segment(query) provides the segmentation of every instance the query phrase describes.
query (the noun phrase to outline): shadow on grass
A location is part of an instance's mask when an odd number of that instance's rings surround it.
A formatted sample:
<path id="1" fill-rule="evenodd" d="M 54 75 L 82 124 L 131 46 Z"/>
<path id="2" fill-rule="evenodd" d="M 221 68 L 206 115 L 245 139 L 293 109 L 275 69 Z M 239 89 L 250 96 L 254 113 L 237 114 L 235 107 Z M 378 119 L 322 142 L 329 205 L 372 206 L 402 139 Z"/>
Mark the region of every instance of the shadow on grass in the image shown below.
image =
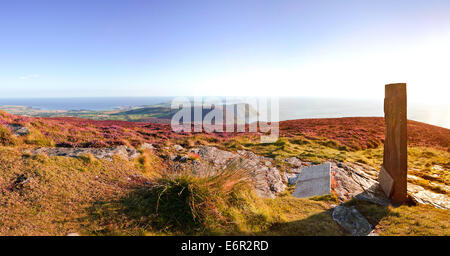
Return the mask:
<path id="1" fill-rule="evenodd" d="M 97 235 L 198 235 L 231 234 L 227 232 L 213 232 L 206 230 L 202 224 L 196 221 L 191 210 L 186 202 L 187 198 L 181 196 L 179 202 L 167 201 L 162 205 L 158 200 L 158 195 L 149 187 L 142 187 L 133 190 L 124 197 L 114 201 L 94 203 L 89 209 L 88 222 L 94 224 L 86 228 L 90 234 Z M 351 235 L 332 219 L 333 208 L 322 212 L 311 215 L 303 219 L 289 222 L 282 222 L 270 223 L 264 231 L 254 233 L 241 231 L 231 222 L 229 228 L 234 230 L 231 235 L 282 236 L 344 236 Z M 354 206 L 369 222 L 375 228 L 381 220 L 391 213 L 387 205 L 380 205 L 355 198 L 342 204 L 349 207 Z M 358 196 L 367 194 L 363 193 Z"/>
<path id="2" fill-rule="evenodd" d="M 255 235 L 268 236 L 274 235 L 277 236 L 342 236 L 347 234 L 338 224 L 334 222 L 331 215 L 333 210 L 329 208 L 329 210 L 316 214 L 300 220 L 289 222 L 285 222 L 275 223 L 266 231 L 255 234 Z"/>
<path id="3" fill-rule="evenodd" d="M 189 198 L 187 192 L 182 190 L 175 191 L 176 195 L 175 200 L 164 200 L 161 196 L 160 191 L 147 187 L 141 187 L 130 192 L 125 196 L 113 201 L 100 201 L 96 202 L 88 209 L 87 222 L 96 224 L 87 227 L 88 232 L 94 235 L 185 235 L 210 234 L 194 215 L 188 203 Z"/>
<path id="4" fill-rule="evenodd" d="M 86 222 L 89 223 L 85 231 L 91 235 L 111 235 L 115 236 L 130 235 L 145 235 L 152 230 L 153 221 L 156 215 L 156 205 L 150 196 L 148 187 L 141 187 L 133 190 L 124 196 L 115 200 L 107 201 L 98 201 L 93 203 L 88 209 L 88 213 L 86 218 Z"/>
<path id="5" fill-rule="evenodd" d="M 334 208 L 332 208 L 327 210 L 300 220 L 282 223 L 276 223 L 268 230 L 256 235 L 277 235 L 300 236 L 347 236 L 351 234 L 342 228 L 338 223 L 334 221 L 332 215 Z M 368 221 L 374 229 L 378 225 L 381 220 L 392 213 L 389 208 L 389 200 L 385 197 L 378 184 L 371 187 L 366 191 L 357 195 L 352 199 L 341 204 L 342 205 L 348 207 L 354 206 Z M 372 196 L 376 193 L 376 197 Z"/>

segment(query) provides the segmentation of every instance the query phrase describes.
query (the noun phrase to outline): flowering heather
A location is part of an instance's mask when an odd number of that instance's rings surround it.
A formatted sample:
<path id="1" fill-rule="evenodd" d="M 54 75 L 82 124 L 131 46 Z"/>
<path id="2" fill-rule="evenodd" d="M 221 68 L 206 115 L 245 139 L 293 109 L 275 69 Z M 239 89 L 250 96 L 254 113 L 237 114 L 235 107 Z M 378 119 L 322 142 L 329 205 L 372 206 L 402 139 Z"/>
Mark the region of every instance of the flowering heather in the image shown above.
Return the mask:
<path id="1" fill-rule="evenodd" d="M 189 160 L 198 160 L 200 157 L 200 155 L 196 153 L 190 152 L 189 152 L 187 156 Z"/>
<path id="2" fill-rule="evenodd" d="M 188 133 L 174 133 L 169 124 L 159 123 L 149 123 L 118 121 L 104 121 L 66 117 L 54 118 L 41 118 L 17 116 L 0 111 L 0 125 L 6 128 L 8 124 L 19 124 L 38 131 L 58 146 L 69 147 L 92 147 L 96 148 L 120 145 L 126 145 L 136 147 L 145 142 L 150 143 L 167 143 L 167 141 L 182 141 L 196 136 L 196 134 Z M 280 136 L 290 138 L 303 137 L 307 139 L 319 140 L 326 139 L 328 143 L 333 143 L 337 145 L 326 145 L 333 147 L 341 147 L 345 149 L 356 150 L 381 147 L 384 141 L 384 119 L 375 117 L 363 117 L 359 118 L 306 119 L 280 122 Z M 427 146 L 449 151 L 450 139 L 450 130 L 414 121 L 408 121 L 408 143 L 412 146 Z M 241 137 L 258 136 L 260 133 L 201 133 L 202 137 L 206 142 L 219 145 Z"/>
<path id="3" fill-rule="evenodd" d="M 384 122 L 384 118 L 374 117 L 352 117 L 350 118 L 305 119 L 293 120 L 280 122 L 280 136 L 285 137 L 307 136 L 315 138 L 320 137 L 336 141 L 341 145 L 354 150 L 372 148 L 376 148 L 380 146 L 384 143 L 384 133 L 385 129 Z M 411 146 L 423 146 L 434 147 L 440 149 L 449 150 L 450 144 L 450 130 L 448 129 L 414 121 L 408 120 L 408 144 Z"/>

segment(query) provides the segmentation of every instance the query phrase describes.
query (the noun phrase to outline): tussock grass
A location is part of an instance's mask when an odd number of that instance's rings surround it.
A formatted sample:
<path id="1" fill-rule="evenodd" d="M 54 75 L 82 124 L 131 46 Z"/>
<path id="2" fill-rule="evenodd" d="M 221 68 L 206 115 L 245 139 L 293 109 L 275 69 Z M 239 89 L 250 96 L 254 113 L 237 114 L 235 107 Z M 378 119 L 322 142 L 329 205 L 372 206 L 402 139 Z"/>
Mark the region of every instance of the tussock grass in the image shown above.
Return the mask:
<path id="1" fill-rule="evenodd" d="M 223 214 L 222 210 L 231 205 L 236 199 L 236 193 L 245 186 L 248 186 L 247 179 L 244 172 L 240 169 L 228 168 L 213 176 L 205 177 L 197 177 L 187 171 L 183 171 L 179 173 L 163 173 L 157 181 L 155 186 L 149 190 L 149 200 L 155 204 L 155 211 L 156 217 L 154 222 L 160 229 L 174 231 L 183 231 L 184 233 L 207 232 L 216 232 L 229 223 L 229 219 Z"/>
<path id="2" fill-rule="evenodd" d="M 160 158 L 156 155 L 155 155 L 153 151 L 149 150 L 140 150 L 141 155 L 137 157 L 134 161 L 135 165 L 137 169 L 144 173 L 150 174 L 154 174 L 164 168 L 165 168 L 165 166 Z"/>
<path id="3" fill-rule="evenodd" d="M 10 146 L 14 146 L 19 144 L 19 140 L 15 137 L 13 135 L 11 131 L 5 127 L 4 127 L 0 125 L 0 145 Z"/>
<path id="4" fill-rule="evenodd" d="M 33 128 L 31 129 L 30 130 L 30 134 L 27 135 L 24 140 L 25 143 L 28 144 L 36 145 L 42 147 L 54 147 L 55 145 L 54 141 L 48 137 L 42 134 L 39 130 Z"/>

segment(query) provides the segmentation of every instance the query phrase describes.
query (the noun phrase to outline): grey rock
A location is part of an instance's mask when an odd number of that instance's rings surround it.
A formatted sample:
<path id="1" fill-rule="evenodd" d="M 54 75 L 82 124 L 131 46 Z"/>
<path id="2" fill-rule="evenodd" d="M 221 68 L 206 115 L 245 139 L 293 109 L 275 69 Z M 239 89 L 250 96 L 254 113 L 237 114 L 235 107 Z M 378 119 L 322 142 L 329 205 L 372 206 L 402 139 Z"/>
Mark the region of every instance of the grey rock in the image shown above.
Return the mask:
<path id="1" fill-rule="evenodd" d="M 431 205 L 437 208 L 450 210 L 450 197 L 444 194 L 440 194 L 432 191 L 427 190 L 422 187 L 421 186 L 410 183 L 408 183 L 408 193 L 416 203 L 425 204 Z"/>
<path id="2" fill-rule="evenodd" d="M 295 167 L 307 167 L 311 166 L 311 164 L 307 162 L 304 162 L 299 159 L 295 157 L 291 157 L 284 160 L 284 161 L 290 164 Z"/>
<path id="3" fill-rule="evenodd" d="M 32 179 L 28 177 L 24 174 L 20 174 L 13 183 L 11 187 L 12 190 L 22 190 L 25 186 L 26 184 L 31 182 Z"/>
<path id="4" fill-rule="evenodd" d="M 173 148 L 178 151 L 183 151 L 184 149 L 181 145 L 175 144 L 177 145 L 173 145 Z"/>
<path id="5" fill-rule="evenodd" d="M 294 173 L 284 173 L 285 179 L 285 180 L 288 184 L 292 186 L 293 184 L 294 186 L 296 182 L 298 178 L 298 176 L 300 174 Z"/>
<path id="6" fill-rule="evenodd" d="M 221 150 L 215 147 L 206 146 L 202 146 L 202 147 L 189 150 L 189 152 L 194 153 L 199 155 L 200 159 L 201 159 L 210 163 L 217 166 L 221 166 L 225 165 L 238 158 L 239 158 L 236 154 L 227 151 Z"/>
<path id="7" fill-rule="evenodd" d="M 353 198 L 367 201 L 384 206 L 388 206 L 390 202 L 377 179 L 378 175 L 377 171 L 371 167 L 363 164 L 332 162 L 332 175 L 336 184 L 334 190 L 340 202 L 344 202 Z M 427 204 L 442 209 L 450 209 L 450 197 L 446 195 L 427 190 L 421 186 L 410 183 L 408 183 L 407 188 L 408 193 L 415 202 L 422 204 Z M 411 175 L 408 178 L 414 179 Z"/>
<path id="8" fill-rule="evenodd" d="M 152 144 L 148 143 L 143 143 L 140 147 L 140 149 L 145 150 L 152 150 L 156 149 Z"/>
<path id="9" fill-rule="evenodd" d="M 333 218 L 337 223 L 354 236 L 366 236 L 371 233 L 373 229 L 371 225 L 367 220 L 354 206 L 350 207 L 342 206 L 342 205 L 334 208 L 332 215 Z"/>
<path id="10" fill-rule="evenodd" d="M 18 124 L 10 124 L 9 127 L 12 131 L 14 135 L 19 136 L 25 136 L 29 134 L 30 134 L 30 130 L 26 127 Z"/>
<path id="11" fill-rule="evenodd" d="M 169 156 L 169 160 L 174 161 L 179 161 L 179 160 L 181 157 L 179 155 L 173 154 Z"/>
<path id="12" fill-rule="evenodd" d="M 333 162 L 331 166 L 332 176 L 335 183 L 334 188 L 333 188 L 340 202 L 344 202 L 354 198 L 356 198 L 378 204 L 384 206 L 388 205 L 389 201 L 382 190 L 380 185 L 376 180 L 377 172 L 369 166 L 349 163 Z"/>
<path id="13" fill-rule="evenodd" d="M 116 146 L 118 147 L 106 148 L 65 148 L 61 147 L 51 148 L 45 147 L 31 150 L 30 153 L 35 154 L 45 154 L 51 156 L 58 156 L 75 157 L 73 158 L 79 157 L 83 155 L 90 154 L 99 159 L 112 160 L 113 156 L 118 155 L 128 160 L 136 159 L 140 154 L 137 150 L 123 146 Z"/>

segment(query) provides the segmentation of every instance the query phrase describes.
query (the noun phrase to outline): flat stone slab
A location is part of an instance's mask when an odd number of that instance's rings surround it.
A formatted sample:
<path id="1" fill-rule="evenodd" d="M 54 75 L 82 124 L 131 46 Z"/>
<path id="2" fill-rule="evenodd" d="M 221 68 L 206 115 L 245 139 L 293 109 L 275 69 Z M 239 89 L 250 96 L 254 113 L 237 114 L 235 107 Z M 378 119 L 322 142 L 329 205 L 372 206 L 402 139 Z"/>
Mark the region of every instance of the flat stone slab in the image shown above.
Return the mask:
<path id="1" fill-rule="evenodd" d="M 382 189 L 387 197 L 390 197 L 394 183 L 394 181 L 387 171 L 386 171 L 384 167 L 383 168 L 382 166 L 379 174 L 378 181 L 380 184 Z"/>
<path id="2" fill-rule="evenodd" d="M 298 176 L 295 189 L 293 196 L 299 198 L 304 198 L 329 194 L 331 193 L 331 163 L 325 163 L 320 165 L 304 168 Z"/>

